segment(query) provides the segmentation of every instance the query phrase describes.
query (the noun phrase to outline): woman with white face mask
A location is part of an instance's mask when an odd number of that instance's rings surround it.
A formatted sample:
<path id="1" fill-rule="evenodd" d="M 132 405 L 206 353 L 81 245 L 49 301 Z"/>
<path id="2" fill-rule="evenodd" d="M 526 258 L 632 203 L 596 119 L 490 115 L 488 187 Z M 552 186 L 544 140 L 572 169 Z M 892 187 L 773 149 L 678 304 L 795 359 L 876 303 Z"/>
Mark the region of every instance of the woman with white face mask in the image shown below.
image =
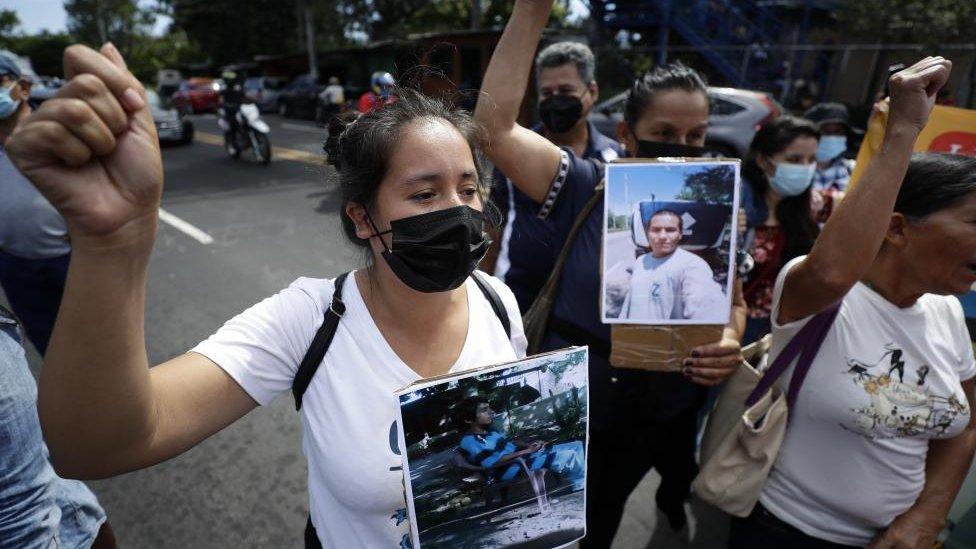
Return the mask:
<path id="1" fill-rule="evenodd" d="M 775 277 L 784 264 L 792 258 L 808 253 L 820 231 L 812 213 L 817 209 L 812 203 L 812 181 L 815 169 L 820 133 L 810 121 L 790 116 L 782 116 L 767 123 L 756 133 L 743 166 L 742 204 L 747 214 L 748 239 L 753 245 L 749 250 L 756 263 L 744 285 L 744 293 L 748 309 L 747 325 L 743 345 L 756 340 L 770 331 L 770 308 Z"/>

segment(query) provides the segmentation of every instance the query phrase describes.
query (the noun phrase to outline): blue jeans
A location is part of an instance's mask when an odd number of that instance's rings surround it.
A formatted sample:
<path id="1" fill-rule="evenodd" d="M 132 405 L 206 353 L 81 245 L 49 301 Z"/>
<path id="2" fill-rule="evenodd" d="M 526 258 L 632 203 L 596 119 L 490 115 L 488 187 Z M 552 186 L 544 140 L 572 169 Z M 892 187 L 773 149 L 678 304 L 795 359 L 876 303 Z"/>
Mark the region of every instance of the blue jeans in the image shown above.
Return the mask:
<path id="1" fill-rule="evenodd" d="M 58 312 L 63 293 L 70 258 L 70 254 L 54 258 L 36 259 L 26 259 L 0 251 L 0 283 L 14 312 L 24 327 L 28 338 L 43 357 L 46 350 Z"/>
<path id="2" fill-rule="evenodd" d="M 15 321 L 0 308 L 0 547 L 35 548 L 73 548 L 90 546 L 106 517 L 95 496 L 82 482 L 58 478 L 50 464 L 37 413 L 37 388 L 28 366 Z"/>

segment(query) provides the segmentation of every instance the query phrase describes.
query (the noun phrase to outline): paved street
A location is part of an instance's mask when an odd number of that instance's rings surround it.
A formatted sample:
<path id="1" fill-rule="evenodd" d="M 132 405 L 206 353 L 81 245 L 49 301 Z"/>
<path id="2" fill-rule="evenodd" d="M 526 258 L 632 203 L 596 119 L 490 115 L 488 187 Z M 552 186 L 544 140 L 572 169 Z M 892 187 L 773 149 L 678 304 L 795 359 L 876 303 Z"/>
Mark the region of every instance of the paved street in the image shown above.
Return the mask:
<path id="1" fill-rule="evenodd" d="M 156 364 L 188 350 L 238 312 L 281 289 L 299 276 L 330 277 L 354 267 L 362 256 L 342 237 L 337 214 L 339 203 L 331 169 L 307 153 L 320 154 L 324 131 L 309 123 L 266 116 L 273 129 L 272 142 L 277 147 L 276 158 L 268 167 L 230 159 L 210 135 L 219 136 L 213 116 L 194 116 L 199 138 L 193 145 L 163 149 L 166 177 L 163 207 L 170 222 L 161 223 L 150 274 L 147 330 L 150 360 Z M 301 451 L 300 428 L 290 395 L 284 395 L 269 407 L 259 409 L 187 453 L 152 469 L 91 483 L 106 508 L 123 547 L 147 548 L 300 547 L 307 508 L 305 464 Z M 652 505 L 656 476 L 649 474 L 633 499 L 614 548 L 677 547 L 721 547 L 726 524 L 721 518 L 705 513 L 691 519 L 693 541 L 671 534 L 669 528 L 657 528 L 658 516 Z M 40 360 L 32 354 L 35 369 Z"/>

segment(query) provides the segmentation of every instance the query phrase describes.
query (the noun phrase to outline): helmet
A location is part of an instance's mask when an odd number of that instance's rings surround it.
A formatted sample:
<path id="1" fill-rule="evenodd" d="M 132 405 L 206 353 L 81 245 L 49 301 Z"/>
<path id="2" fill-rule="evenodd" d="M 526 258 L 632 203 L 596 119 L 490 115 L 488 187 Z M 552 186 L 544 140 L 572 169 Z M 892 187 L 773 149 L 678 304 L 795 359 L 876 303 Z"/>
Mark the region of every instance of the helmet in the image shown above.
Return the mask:
<path id="1" fill-rule="evenodd" d="M 226 70 L 222 72 L 221 78 L 227 82 L 234 81 L 237 77 L 237 73 L 231 70 Z"/>
<path id="2" fill-rule="evenodd" d="M 371 80 L 371 88 L 375 93 L 385 99 L 389 97 L 392 85 L 395 85 L 395 81 L 392 75 L 387 72 L 378 71 L 378 72 L 373 73 Z"/>

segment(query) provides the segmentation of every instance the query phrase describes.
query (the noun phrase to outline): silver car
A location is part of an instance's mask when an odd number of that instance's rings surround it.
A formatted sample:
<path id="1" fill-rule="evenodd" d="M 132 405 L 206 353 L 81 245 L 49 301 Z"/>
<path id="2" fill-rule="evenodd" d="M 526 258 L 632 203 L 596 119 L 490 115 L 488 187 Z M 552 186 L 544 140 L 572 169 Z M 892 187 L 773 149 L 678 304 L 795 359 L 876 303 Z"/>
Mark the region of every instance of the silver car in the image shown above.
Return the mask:
<path id="1" fill-rule="evenodd" d="M 156 92 L 148 89 L 146 93 L 152 116 L 160 142 L 167 142 L 179 144 L 187 144 L 193 141 L 195 129 L 191 121 L 182 116 L 179 111 L 164 103 Z"/>
<path id="2" fill-rule="evenodd" d="M 721 156 L 742 158 L 746 156 L 752 139 L 757 129 L 765 122 L 780 115 L 785 110 L 768 93 L 730 88 L 709 87 L 710 113 L 706 146 L 711 152 Z M 623 92 L 594 106 L 588 118 L 601 133 L 615 139 L 617 125 L 622 118 L 628 92 Z"/>
<path id="3" fill-rule="evenodd" d="M 265 76 L 247 78 L 244 83 L 244 92 L 245 96 L 256 104 L 261 112 L 267 112 L 274 111 L 278 105 L 278 97 L 281 90 L 287 83 L 287 79 L 280 77 L 271 77 Z"/>

